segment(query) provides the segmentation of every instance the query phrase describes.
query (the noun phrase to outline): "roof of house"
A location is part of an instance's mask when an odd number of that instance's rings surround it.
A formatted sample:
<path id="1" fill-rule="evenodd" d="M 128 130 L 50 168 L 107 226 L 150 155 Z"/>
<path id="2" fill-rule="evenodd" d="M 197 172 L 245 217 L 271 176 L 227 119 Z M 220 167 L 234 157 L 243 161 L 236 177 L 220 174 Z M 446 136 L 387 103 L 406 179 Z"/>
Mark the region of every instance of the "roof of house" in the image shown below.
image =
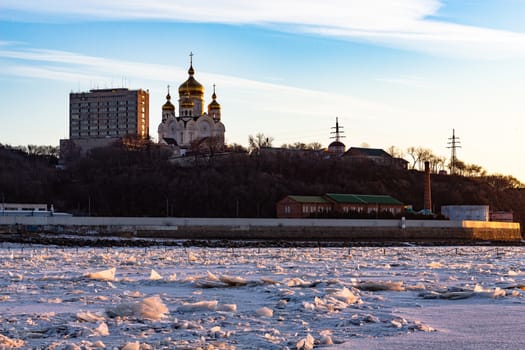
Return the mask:
<path id="1" fill-rule="evenodd" d="M 383 149 L 367 148 L 351 147 L 345 154 L 345 155 L 352 156 L 373 157 L 381 157 L 392 158 L 391 155 L 384 151 Z"/>
<path id="2" fill-rule="evenodd" d="M 361 204 L 382 204 L 403 205 L 403 203 L 396 199 L 388 195 L 368 195 L 346 194 L 341 194 L 327 193 L 326 197 L 338 203 Z"/>
<path id="3" fill-rule="evenodd" d="M 325 197 L 319 196 L 308 196 L 294 195 L 290 195 L 285 198 L 289 198 L 297 202 L 302 203 L 329 203 L 329 201 L 324 198 Z"/>

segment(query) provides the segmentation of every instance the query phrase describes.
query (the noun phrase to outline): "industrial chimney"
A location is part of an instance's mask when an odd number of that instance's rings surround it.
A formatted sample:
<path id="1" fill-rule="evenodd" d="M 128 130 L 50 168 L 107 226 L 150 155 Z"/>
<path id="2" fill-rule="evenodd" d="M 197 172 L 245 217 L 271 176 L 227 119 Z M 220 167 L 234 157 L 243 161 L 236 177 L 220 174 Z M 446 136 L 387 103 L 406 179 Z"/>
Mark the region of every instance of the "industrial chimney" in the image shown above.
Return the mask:
<path id="1" fill-rule="evenodd" d="M 429 163 L 427 160 L 424 164 L 425 168 L 424 199 L 424 208 L 423 208 L 425 212 L 432 212 L 431 190 L 430 173 L 430 168 Z"/>

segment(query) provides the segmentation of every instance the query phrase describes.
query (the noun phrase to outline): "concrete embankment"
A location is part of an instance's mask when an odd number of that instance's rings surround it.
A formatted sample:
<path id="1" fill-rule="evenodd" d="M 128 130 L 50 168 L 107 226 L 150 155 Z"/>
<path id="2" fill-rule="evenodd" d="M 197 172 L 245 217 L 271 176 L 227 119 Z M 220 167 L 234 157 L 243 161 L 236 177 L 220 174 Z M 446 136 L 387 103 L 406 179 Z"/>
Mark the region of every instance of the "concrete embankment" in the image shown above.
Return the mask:
<path id="1" fill-rule="evenodd" d="M 170 239 L 221 240 L 282 240 L 305 241 L 413 241 L 417 242 L 432 241 L 438 242 L 455 241 L 518 241 L 522 239 L 519 223 L 464 221 L 405 220 L 357 220 L 335 219 L 250 219 L 228 218 L 152 218 L 130 217 L 63 217 L 1 216 L 0 221 L 0 232 L 9 233 L 42 232 L 99 236 L 116 235 L 143 238 L 150 237 Z"/>

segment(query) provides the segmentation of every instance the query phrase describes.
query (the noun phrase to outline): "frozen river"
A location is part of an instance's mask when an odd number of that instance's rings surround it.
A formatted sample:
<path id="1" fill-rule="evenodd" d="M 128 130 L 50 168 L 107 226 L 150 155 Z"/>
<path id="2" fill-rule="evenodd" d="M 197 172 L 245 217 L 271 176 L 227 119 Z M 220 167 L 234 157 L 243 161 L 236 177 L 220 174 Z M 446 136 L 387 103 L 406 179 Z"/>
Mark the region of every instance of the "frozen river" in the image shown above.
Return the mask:
<path id="1" fill-rule="evenodd" d="M 272 349 L 385 349 L 446 349 L 525 348 L 523 317 L 525 310 L 525 247 L 493 247 L 307 248 L 190 248 L 174 247 L 124 248 L 71 248 L 2 244 L 0 250 L 0 349 Z"/>

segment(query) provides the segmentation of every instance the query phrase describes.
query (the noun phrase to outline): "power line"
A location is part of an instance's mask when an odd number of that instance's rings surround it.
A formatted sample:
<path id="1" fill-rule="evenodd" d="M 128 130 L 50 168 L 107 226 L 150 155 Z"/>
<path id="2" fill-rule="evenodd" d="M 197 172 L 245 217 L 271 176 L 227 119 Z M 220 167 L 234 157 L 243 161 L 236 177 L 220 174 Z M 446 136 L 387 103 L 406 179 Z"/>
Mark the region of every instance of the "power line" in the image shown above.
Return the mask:
<path id="1" fill-rule="evenodd" d="M 452 150 L 451 151 L 451 158 L 450 171 L 451 175 L 454 175 L 456 166 L 457 158 L 456 150 L 461 147 L 459 139 L 460 138 L 455 136 L 455 129 L 453 129 L 453 133 L 451 138 L 447 139 L 449 140 L 447 144 L 448 144 L 447 148 Z"/>
<path id="2" fill-rule="evenodd" d="M 338 117 L 336 117 L 336 126 L 331 128 L 336 130 L 330 133 L 333 135 L 335 135 L 330 137 L 331 139 L 335 139 L 335 141 L 339 142 L 341 138 L 345 138 L 345 136 L 341 135 L 344 133 L 343 128 L 342 126 L 339 126 L 338 119 Z"/>

